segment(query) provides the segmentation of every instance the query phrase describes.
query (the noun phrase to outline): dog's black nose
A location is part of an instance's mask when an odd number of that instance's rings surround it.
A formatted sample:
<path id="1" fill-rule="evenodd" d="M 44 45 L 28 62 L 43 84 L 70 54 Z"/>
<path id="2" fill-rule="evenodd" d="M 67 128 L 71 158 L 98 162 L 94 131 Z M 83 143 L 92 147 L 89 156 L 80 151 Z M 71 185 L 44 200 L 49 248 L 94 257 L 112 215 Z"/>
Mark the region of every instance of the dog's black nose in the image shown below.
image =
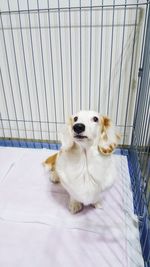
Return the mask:
<path id="1" fill-rule="evenodd" d="M 78 134 L 79 134 L 85 131 L 85 125 L 81 123 L 76 123 L 73 127 L 74 132 Z"/>

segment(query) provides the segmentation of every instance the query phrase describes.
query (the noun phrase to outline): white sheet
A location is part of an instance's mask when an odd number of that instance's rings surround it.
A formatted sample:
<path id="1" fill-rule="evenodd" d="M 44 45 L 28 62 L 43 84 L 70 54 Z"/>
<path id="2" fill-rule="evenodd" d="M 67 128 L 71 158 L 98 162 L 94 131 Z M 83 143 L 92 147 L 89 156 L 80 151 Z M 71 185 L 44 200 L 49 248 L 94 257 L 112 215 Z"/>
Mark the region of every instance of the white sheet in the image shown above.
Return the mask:
<path id="1" fill-rule="evenodd" d="M 64 189 L 59 185 L 52 184 L 49 180 L 49 172 L 43 168 L 42 161 L 55 151 L 43 149 L 0 148 L 0 266 L 3 267 L 31 267 L 50 267 L 48 266 L 57 267 L 61 266 L 68 267 L 79 267 L 83 266 L 90 267 L 111 267 L 129 267 L 144 266 L 139 241 L 139 236 L 137 218 L 133 213 L 132 194 L 130 188 L 130 180 L 128 168 L 126 156 L 114 155 L 118 172 L 117 180 L 114 186 L 103 195 L 103 210 L 98 210 L 91 207 L 87 207 L 80 213 L 72 216 L 67 209 L 68 199 L 68 195 Z"/>

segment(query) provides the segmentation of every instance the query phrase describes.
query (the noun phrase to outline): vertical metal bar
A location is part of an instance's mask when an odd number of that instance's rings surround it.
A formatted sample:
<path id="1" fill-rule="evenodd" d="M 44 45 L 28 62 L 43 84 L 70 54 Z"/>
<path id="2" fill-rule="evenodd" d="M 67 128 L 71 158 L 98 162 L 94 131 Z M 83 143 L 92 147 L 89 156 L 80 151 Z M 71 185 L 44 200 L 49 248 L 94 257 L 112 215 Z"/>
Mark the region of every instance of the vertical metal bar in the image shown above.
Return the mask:
<path id="1" fill-rule="evenodd" d="M 108 93 L 107 108 L 107 115 L 109 115 L 109 107 L 110 91 L 111 79 L 112 63 L 113 47 L 113 43 L 114 27 L 114 17 L 115 11 L 114 13 L 115 9 L 115 0 L 113 0 L 113 10 L 112 21 L 112 25 L 111 40 L 111 50 L 110 61 L 109 76 L 109 82 Z"/>
<path id="2" fill-rule="evenodd" d="M 146 169 L 146 163 L 148 160 L 148 152 L 146 157 L 146 151 L 142 149 L 144 149 L 144 144 L 145 146 L 145 150 L 147 145 L 148 139 L 148 128 L 150 120 L 148 115 L 149 109 L 149 97 L 148 97 L 150 82 L 150 62 L 148 54 L 149 54 L 149 40 L 150 32 L 149 28 L 150 20 L 150 9 L 147 8 L 147 19 L 147 26 L 145 22 L 145 26 L 146 28 L 143 43 L 145 43 L 144 50 L 143 48 L 142 66 L 141 64 L 143 70 L 142 75 L 139 86 L 139 90 L 138 97 L 136 105 L 136 110 L 134 116 L 134 121 L 135 133 L 136 133 L 138 137 L 138 141 L 139 151 L 138 153 L 140 165 L 141 165 L 141 169 L 145 178 L 144 183 L 148 183 L 148 181 L 146 181 L 145 173 Z M 132 147 L 133 145 L 133 135 L 132 137 Z M 148 120 L 148 126 L 146 123 Z M 147 91 L 146 93 L 146 89 L 147 87 Z"/>
<path id="3" fill-rule="evenodd" d="M 142 39 L 142 47 L 140 61 L 140 65 L 138 66 L 142 67 L 143 66 L 144 54 L 145 43 L 146 37 L 147 21 L 148 16 L 148 12 L 149 6 L 147 2 L 145 14 L 144 27 L 144 31 Z M 138 78 L 137 90 L 135 103 L 134 112 L 134 117 L 133 122 L 135 128 L 136 119 L 137 115 L 137 111 L 139 99 L 140 89 L 142 80 L 140 76 Z M 132 137 L 133 139 L 133 135 L 132 133 Z"/>
<path id="4" fill-rule="evenodd" d="M 48 13 L 48 18 L 49 34 L 49 45 L 50 49 L 51 61 L 51 66 L 52 82 L 53 93 L 54 105 L 54 116 L 55 124 L 56 138 L 57 143 L 58 141 L 58 135 L 57 120 L 56 102 L 55 87 L 54 73 L 53 60 L 52 42 L 51 31 L 51 20 L 50 15 L 49 4 L 49 0 L 47 0 L 48 10 L 49 10 Z"/>
<path id="5" fill-rule="evenodd" d="M 72 41 L 71 26 L 71 17 L 70 4 L 70 0 L 69 1 L 69 36 L 70 50 L 70 81 L 71 85 L 70 83 L 71 93 L 71 110 L 72 114 L 74 113 L 73 110 L 73 89 L 72 74 Z"/>
<path id="6" fill-rule="evenodd" d="M 24 108 L 23 106 L 22 95 L 20 82 L 19 75 L 17 60 L 16 51 L 14 37 L 13 29 L 12 25 L 12 21 L 10 9 L 10 5 L 9 0 L 7 0 L 8 5 L 8 9 L 10 13 L 9 12 L 10 26 L 11 30 L 12 42 L 14 54 L 15 64 L 16 73 L 17 77 L 17 81 L 19 90 L 19 95 L 21 106 L 21 108 L 23 119 L 24 128 L 25 132 L 25 137 L 27 141 L 27 134 L 25 120 Z"/>
<path id="7" fill-rule="evenodd" d="M 92 60 L 92 0 L 90 2 L 90 55 L 89 70 L 89 110 L 91 107 L 91 76 L 92 68 L 91 70 Z"/>
<path id="8" fill-rule="evenodd" d="M 143 127 L 139 127 L 140 120 L 144 120 L 142 118 L 143 114 L 140 109 L 144 110 L 144 101 L 143 97 L 146 96 L 146 79 L 148 84 L 148 80 L 147 78 L 149 74 L 150 68 L 150 61 L 148 55 L 149 51 L 149 44 L 150 30 L 149 26 L 150 22 L 150 8 L 148 14 L 147 27 L 146 35 L 145 46 L 145 52 L 143 58 L 143 69 L 142 78 L 141 78 L 139 91 L 138 98 L 138 105 L 136 109 L 136 113 L 134 117 L 134 122 L 137 136 L 138 136 L 140 143 L 140 139 L 142 128 Z"/>
<path id="9" fill-rule="evenodd" d="M 136 207 L 138 214 L 140 211 L 140 215 L 142 215 L 143 214 L 142 207 L 141 205 L 143 196 L 142 191 L 142 180 L 139 178 L 141 178 L 140 175 L 141 173 L 140 168 L 137 162 L 135 163 L 136 165 L 134 166 L 138 169 L 136 171 L 137 177 L 135 191 L 136 189 L 135 194 L 136 203 Z M 139 191 L 138 189 L 140 188 L 141 190 Z"/>
<path id="10" fill-rule="evenodd" d="M 5 136 L 4 128 L 3 121 L 1 116 L 1 112 L 0 114 L 1 127 L 2 131 L 2 136 L 0 136 L 0 141 L 2 139 L 4 143 L 3 144 L 6 144 L 7 147 Z M 6 145 L 4 145 L 4 146 L 5 146 Z"/>
<path id="11" fill-rule="evenodd" d="M 22 47 L 23 57 L 25 72 L 26 81 L 27 87 L 27 94 L 29 102 L 29 107 L 31 119 L 32 135 L 33 133 L 33 140 L 35 140 L 34 128 L 33 121 L 32 107 L 31 103 L 30 92 L 29 83 L 27 69 L 26 61 L 25 52 L 24 43 L 23 36 L 22 25 L 20 11 L 20 7 L 19 0 L 17 0 L 18 9 L 19 19 L 20 28 L 21 38 Z M 34 147 L 35 147 L 34 141 L 33 143 Z"/>
<path id="12" fill-rule="evenodd" d="M 0 111 L 0 119 L 1 123 L 2 135 L 4 135 L 0 137 L 0 140 L 2 138 L 5 145 L 7 146 L 6 139 L 5 138 L 5 134 L 3 122 L 2 116 Z M 0 73 L 2 85 L 3 88 L 3 83 L 1 71 L 1 67 L 0 69 Z"/>
<path id="13" fill-rule="evenodd" d="M 148 100 L 145 109 L 144 116 L 145 114 L 145 118 L 144 125 L 143 124 L 141 128 L 143 128 L 142 134 L 141 138 L 142 137 L 140 141 L 141 153 L 140 152 L 141 163 L 143 164 L 142 169 L 144 168 L 145 163 L 146 159 L 145 158 L 146 154 L 145 156 L 145 151 L 143 151 L 143 149 L 147 150 L 146 149 L 148 145 L 147 142 L 148 144 L 149 135 L 148 137 L 149 132 L 150 118 L 150 108 L 149 110 L 150 102 L 150 90 L 149 93 L 149 98 L 147 94 L 147 96 Z M 150 80 L 149 82 L 149 89 L 150 87 Z"/>
<path id="14" fill-rule="evenodd" d="M 8 120 L 10 134 L 12 147 L 13 146 L 14 146 L 12 139 L 12 131 L 11 127 L 10 120 L 9 112 L 7 102 L 5 91 L 3 79 L 1 69 L 0 67 L 0 74 L 2 86 L 2 90 L 4 98 L 5 106 L 6 108 L 6 112 Z M 4 138 L 5 136 L 5 131 L 4 133 Z M 2 117 L 1 120 L 2 122 Z"/>
<path id="15" fill-rule="evenodd" d="M 17 128 L 18 137 L 20 140 L 20 137 L 19 128 L 17 115 L 15 103 L 13 90 L 12 81 L 10 71 L 8 56 L 7 51 L 5 36 L 3 23 L 2 16 L 1 14 L 0 17 L 1 21 L 2 29 L 1 27 L 2 31 L 4 43 L 4 46 L 6 58 L 8 72 L 10 87 L 12 97 L 12 101 L 14 110 L 15 119 Z M 21 146 L 20 141 L 18 142 L 19 146 Z"/>
<path id="16" fill-rule="evenodd" d="M 117 126 L 118 120 L 119 104 L 120 95 L 121 83 L 122 68 L 123 58 L 123 52 L 124 44 L 125 30 L 126 14 L 126 4 L 127 0 L 125 0 L 125 7 L 124 12 L 123 27 L 122 41 L 121 56 L 120 70 L 119 77 L 119 84 L 118 88 L 117 103 L 116 116 L 116 120 L 115 122 Z"/>
<path id="17" fill-rule="evenodd" d="M 29 21 L 29 25 L 30 35 L 31 44 L 32 60 L 33 66 L 34 76 L 35 86 L 36 92 L 37 104 L 37 108 L 39 120 L 40 132 L 40 137 L 42 141 L 43 137 L 42 139 L 42 133 L 41 118 L 40 111 L 39 100 L 38 93 L 37 80 L 36 73 L 35 64 L 34 53 L 33 44 L 32 33 L 30 13 L 29 4 L 29 0 L 27 0 L 28 17 Z"/>
<path id="18" fill-rule="evenodd" d="M 146 197 L 147 195 L 147 202 L 150 206 L 150 192 L 149 188 L 150 184 L 150 167 L 148 163 L 149 163 L 150 157 L 150 135 L 149 137 L 147 133 L 147 143 L 148 145 L 146 155 L 146 160 L 144 162 L 145 166 L 144 167 L 143 173 L 144 171 L 144 180 L 146 184 L 145 187 L 145 192 L 144 190 Z"/>
<path id="19" fill-rule="evenodd" d="M 150 177 L 150 169 L 149 165 L 150 157 L 150 133 L 148 127 L 147 130 L 145 141 L 146 144 L 144 154 L 141 161 L 142 161 L 143 165 L 142 166 L 142 170 L 144 178 L 144 182 L 146 185 L 148 190 L 148 184 Z M 150 124 L 150 120 L 149 118 L 149 122 Z"/>
<path id="20" fill-rule="evenodd" d="M 149 163 L 150 159 L 150 130 L 148 126 L 147 128 L 146 141 L 146 143 L 145 152 L 146 150 L 145 155 L 144 165 L 143 169 L 144 177 L 146 180 L 148 186 L 148 182 L 150 181 L 150 167 Z M 150 119 L 149 117 L 149 121 L 148 125 L 150 124 Z"/>
<path id="21" fill-rule="evenodd" d="M 149 127 L 150 123 L 150 112 L 148 118 L 148 123 L 146 127 L 148 127 L 144 130 L 146 130 L 145 135 L 145 149 L 142 156 L 140 161 L 141 165 L 142 172 L 144 177 L 144 181 L 147 185 L 148 183 L 148 177 L 146 177 L 146 171 L 148 171 L 148 167 L 150 171 L 150 167 L 148 165 L 148 161 L 150 158 L 150 154 L 149 156 L 150 152 L 150 131 Z"/>
<path id="22" fill-rule="evenodd" d="M 48 110 L 47 95 L 46 85 L 45 72 L 44 62 L 43 49 L 42 38 L 41 27 L 41 23 L 39 9 L 39 1 L 37 0 L 38 14 L 39 29 L 40 41 L 41 54 L 42 62 L 42 70 L 43 74 L 44 88 L 45 103 L 46 105 L 46 118 L 48 130 L 49 141 L 50 143 L 50 134 L 49 119 Z M 50 149 L 50 145 L 49 143 L 49 147 Z"/>
<path id="23" fill-rule="evenodd" d="M 145 101 L 147 100 L 147 96 L 148 92 L 146 94 L 146 88 L 148 83 L 148 79 L 147 78 L 150 74 L 149 72 L 150 68 L 150 59 L 148 64 L 148 59 L 147 55 L 144 61 L 144 71 L 142 80 L 141 84 L 142 88 L 142 98 L 140 94 L 140 97 L 139 102 L 138 113 L 139 113 L 137 117 L 137 122 L 138 122 L 136 126 L 135 127 L 137 133 L 137 137 L 139 138 L 138 142 L 140 146 L 141 140 L 141 138 L 143 134 L 143 127 L 142 129 L 144 120 L 145 115 L 144 117 Z M 146 46 L 145 49 L 146 51 Z M 139 126 L 140 124 L 140 128 Z"/>
<path id="24" fill-rule="evenodd" d="M 142 224 L 140 228 L 140 234 L 142 238 L 142 249 L 145 261 L 146 267 L 148 262 L 150 255 L 145 251 L 149 249 L 149 244 L 148 235 L 149 231 L 148 220 L 148 215 L 146 209 L 150 207 L 148 203 L 148 197 L 147 192 L 149 180 L 149 169 L 148 171 L 149 166 L 148 162 L 150 141 L 149 136 L 150 112 L 149 108 L 150 100 L 149 90 L 150 86 L 150 62 L 149 58 L 150 52 L 149 46 L 150 28 L 149 29 L 150 23 L 150 10 L 148 11 L 149 8 L 147 6 L 146 12 L 146 16 L 144 26 L 145 27 L 143 35 L 142 49 L 140 62 L 140 66 L 142 70 L 138 80 L 138 87 L 135 105 L 134 118 L 134 132 L 132 135 L 132 147 L 134 148 L 135 143 L 134 140 L 136 136 L 137 145 L 136 150 L 140 171 L 139 178 L 142 189 L 140 196 L 141 200 L 138 204 L 138 214 L 142 214 Z M 136 187 L 138 192 L 139 187 Z M 134 177 L 137 179 L 138 175 Z M 135 174 L 136 175 L 136 168 L 135 170 Z"/>
<path id="25" fill-rule="evenodd" d="M 62 109 L 63 118 L 63 122 L 65 122 L 65 115 L 64 100 L 64 88 L 63 73 L 63 66 L 62 51 L 62 40 L 61 31 L 61 27 L 60 12 L 60 4 L 59 0 L 58 1 L 58 13 L 59 29 L 59 37 L 60 51 L 60 55 L 61 71 L 61 75 L 62 91 L 62 103 L 63 111 Z"/>
<path id="26" fill-rule="evenodd" d="M 100 99 L 101 85 L 102 67 L 102 54 L 103 56 L 102 51 L 102 46 L 103 42 L 102 44 L 103 36 L 103 0 L 102 0 L 102 4 L 101 19 L 101 37 L 100 48 L 100 52 L 99 67 L 99 87 L 98 102 L 98 112 L 100 112 L 100 107 L 101 109 L 100 103 L 101 97 Z"/>
<path id="27" fill-rule="evenodd" d="M 141 129 L 140 132 L 139 144 L 142 148 L 143 145 L 145 133 L 145 130 L 147 118 L 149 111 L 150 102 L 148 101 L 149 97 L 150 90 L 149 92 L 150 84 L 150 61 L 149 64 L 149 78 L 147 82 L 147 91 L 145 92 L 145 96 L 142 100 L 144 104 L 143 103 L 143 107 L 142 114 L 141 123 L 140 127 L 137 127 Z"/>
<path id="28" fill-rule="evenodd" d="M 145 253 L 150 255 L 150 253 L 147 253 L 147 243 L 149 242 L 150 236 L 150 231 L 149 222 L 147 218 L 145 218 L 145 222 L 147 225 L 146 233 L 142 233 L 144 234 L 144 243 L 142 247 L 143 254 L 145 254 Z M 148 260 L 150 260 L 149 255 L 147 259 L 148 265 L 144 265 L 148 267 L 150 266 L 148 266 L 150 261 Z M 148 213 L 147 216 L 145 217 L 148 217 Z"/>
<path id="29" fill-rule="evenodd" d="M 3 135 L 2 139 L 3 137 L 4 143 L 5 141 L 5 134 L 3 122 L 1 112 L 0 113 L 0 118 L 2 129 Z M 2 77 L 1 68 L 0 69 L 0 73 L 1 81 L 3 90 L 4 92 L 4 86 Z M 6 102 L 5 105 L 6 107 Z M 5 98 L 4 97 L 4 99 L 5 99 Z M 6 110 L 6 112 L 7 112 L 7 111 Z"/>
<path id="30" fill-rule="evenodd" d="M 81 17 L 82 13 L 81 0 L 80 1 L 80 111 L 82 108 L 82 15 Z"/>
<path id="31" fill-rule="evenodd" d="M 124 131 L 123 142 L 123 146 L 125 143 L 125 137 L 127 125 L 128 114 L 129 106 L 130 93 L 131 89 L 132 72 L 133 68 L 134 51 L 135 45 L 136 29 L 137 22 L 137 18 L 138 4 L 139 0 L 137 0 L 136 9 L 135 25 L 134 30 L 133 45 L 132 49 L 131 64 L 130 72 L 129 85 L 128 89 L 127 104 L 126 109 L 125 122 Z"/>

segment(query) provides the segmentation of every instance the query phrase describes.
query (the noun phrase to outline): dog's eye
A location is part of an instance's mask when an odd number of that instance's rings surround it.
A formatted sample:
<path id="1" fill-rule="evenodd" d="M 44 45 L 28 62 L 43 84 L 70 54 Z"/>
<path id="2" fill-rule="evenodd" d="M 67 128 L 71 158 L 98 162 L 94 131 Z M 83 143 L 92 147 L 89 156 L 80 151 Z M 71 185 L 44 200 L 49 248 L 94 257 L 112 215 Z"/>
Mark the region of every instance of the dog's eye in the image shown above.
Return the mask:
<path id="1" fill-rule="evenodd" d="M 74 122 L 75 122 L 79 119 L 78 118 L 76 115 L 74 118 Z"/>
<path id="2" fill-rule="evenodd" d="M 95 116 L 94 115 L 93 120 L 94 122 L 98 122 L 99 119 Z"/>

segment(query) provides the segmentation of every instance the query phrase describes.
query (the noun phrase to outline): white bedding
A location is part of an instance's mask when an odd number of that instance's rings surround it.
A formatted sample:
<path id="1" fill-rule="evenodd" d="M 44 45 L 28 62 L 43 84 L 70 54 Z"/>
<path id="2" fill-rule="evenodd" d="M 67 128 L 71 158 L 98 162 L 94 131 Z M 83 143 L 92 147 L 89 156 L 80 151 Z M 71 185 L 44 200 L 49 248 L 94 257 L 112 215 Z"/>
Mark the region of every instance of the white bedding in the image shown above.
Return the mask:
<path id="1" fill-rule="evenodd" d="M 144 266 L 140 248 L 137 218 L 133 213 L 132 194 L 130 188 L 130 178 L 126 156 L 114 155 L 116 164 L 118 171 L 118 176 L 115 185 L 108 191 L 103 194 L 103 209 L 95 209 L 91 207 L 86 207 L 81 213 L 74 215 L 70 214 L 67 207 L 68 201 L 68 195 L 64 189 L 59 185 L 52 184 L 49 180 L 49 172 L 43 167 L 42 162 L 46 158 L 55 151 L 44 149 L 2 148 L 1 146 L 0 151 L 0 267 L 57 267 L 61 266 L 68 267 L 79 267 L 83 266 L 90 267 L 140 267 Z"/>

